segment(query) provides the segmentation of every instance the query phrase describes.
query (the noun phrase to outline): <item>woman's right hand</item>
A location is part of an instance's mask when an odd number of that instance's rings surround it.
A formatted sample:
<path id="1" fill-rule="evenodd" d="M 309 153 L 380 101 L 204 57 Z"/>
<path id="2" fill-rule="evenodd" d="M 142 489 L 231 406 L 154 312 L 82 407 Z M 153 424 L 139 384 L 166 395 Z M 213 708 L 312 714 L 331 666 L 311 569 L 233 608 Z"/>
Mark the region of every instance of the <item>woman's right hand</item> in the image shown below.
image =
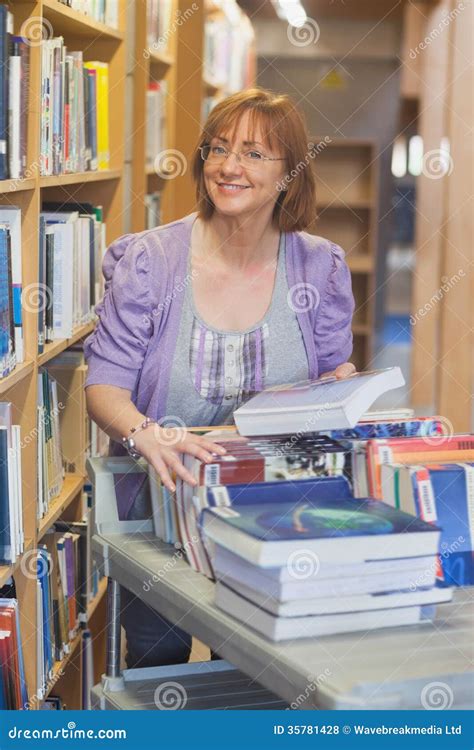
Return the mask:
<path id="1" fill-rule="evenodd" d="M 216 458 L 212 454 L 224 455 L 227 451 L 222 446 L 208 439 L 189 432 L 183 427 L 161 427 L 154 423 L 138 433 L 134 439 L 137 451 L 153 466 L 160 477 L 163 484 L 172 492 L 176 489 L 171 477 L 171 471 L 194 487 L 198 483 L 185 467 L 180 459 L 180 454 L 184 453 L 194 456 L 208 464 Z"/>

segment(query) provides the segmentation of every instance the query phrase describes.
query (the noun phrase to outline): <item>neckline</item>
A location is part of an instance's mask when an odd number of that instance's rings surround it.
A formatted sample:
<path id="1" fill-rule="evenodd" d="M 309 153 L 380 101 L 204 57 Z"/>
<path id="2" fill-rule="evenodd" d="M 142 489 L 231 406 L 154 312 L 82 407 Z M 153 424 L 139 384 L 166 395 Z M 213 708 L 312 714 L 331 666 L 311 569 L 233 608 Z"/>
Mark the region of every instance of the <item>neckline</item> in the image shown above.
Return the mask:
<path id="1" fill-rule="evenodd" d="M 192 282 L 186 286 L 185 292 L 193 315 L 203 327 L 217 334 L 228 336 L 239 336 L 247 334 L 257 330 L 263 326 L 271 315 L 274 309 L 278 286 L 280 282 L 286 251 L 286 240 L 285 233 L 280 232 L 280 236 L 277 259 L 277 265 L 271 299 L 266 311 L 260 320 L 245 329 L 240 330 L 222 329 L 216 327 L 206 322 L 202 317 L 198 311 L 195 302 L 192 281 L 193 277 L 191 259 L 191 233 L 190 231 L 187 264 L 187 272 Z M 196 211 L 195 218 L 191 223 L 191 231 L 197 216 Z"/>

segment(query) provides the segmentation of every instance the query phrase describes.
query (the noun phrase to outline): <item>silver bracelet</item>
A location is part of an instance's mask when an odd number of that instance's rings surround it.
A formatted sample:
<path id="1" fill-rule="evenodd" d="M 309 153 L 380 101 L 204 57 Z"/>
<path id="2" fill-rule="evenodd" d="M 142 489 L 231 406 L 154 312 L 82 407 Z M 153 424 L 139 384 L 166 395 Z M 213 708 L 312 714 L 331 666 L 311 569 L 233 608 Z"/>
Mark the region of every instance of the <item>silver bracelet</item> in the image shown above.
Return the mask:
<path id="1" fill-rule="evenodd" d="M 158 422 L 150 417 L 146 417 L 142 423 L 136 427 L 131 428 L 129 435 L 122 437 L 122 443 L 126 449 L 129 454 L 134 458 L 138 458 L 142 455 L 136 448 L 136 444 L 133 436 L 139 432 L 145 429 L 152 424 L 158 424 Z"/>

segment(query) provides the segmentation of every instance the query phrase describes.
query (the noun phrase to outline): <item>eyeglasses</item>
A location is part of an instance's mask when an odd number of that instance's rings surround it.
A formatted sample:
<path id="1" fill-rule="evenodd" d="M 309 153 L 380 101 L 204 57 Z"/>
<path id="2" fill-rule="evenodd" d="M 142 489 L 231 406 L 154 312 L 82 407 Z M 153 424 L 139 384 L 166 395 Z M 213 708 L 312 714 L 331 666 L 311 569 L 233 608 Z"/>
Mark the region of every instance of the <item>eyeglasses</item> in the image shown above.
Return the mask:
<path id="1" fill-rule="evenodd" d="M 221 145 L 206 145 L 199 147 L 202 160 L 214 164 L 222 164 L 228 157 L 232 153 L 236 155 L 238 161 L 246 168 L 257 168 L 265 161 L 276 161 L 285 160 L 285 158 L 271 157 L 266 156 L 257 150 L 253 149 L 249 149 L 241 152 L 234 152 L 227 149 Z"/>

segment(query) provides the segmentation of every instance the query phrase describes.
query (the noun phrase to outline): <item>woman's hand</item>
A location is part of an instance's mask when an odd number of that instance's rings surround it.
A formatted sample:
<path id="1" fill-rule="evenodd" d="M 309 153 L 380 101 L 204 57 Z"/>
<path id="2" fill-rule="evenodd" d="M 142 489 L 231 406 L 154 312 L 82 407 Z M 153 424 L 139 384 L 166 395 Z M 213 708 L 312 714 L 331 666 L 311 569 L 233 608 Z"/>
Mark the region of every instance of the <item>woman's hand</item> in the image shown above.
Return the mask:
<path id="1" fill-rule="evenodd" d="M 184 466 L 178 454 L 185 453 L 191 455 L 207 463 L 211 462 L 216 458 L 212 454 L 222 455 L 226 453 L 225 448 L 205 438 L 189 432 L 183 427 L 174 428 L 162 427 L 154 424 L 139 432 L 134 439 L 137 449 L 155 469 L 159 475 L 163 484 L 171 491 L 176 490 L 170 472 L 174 471 L 181 478 L 193 486 L 197 484 L 196 480 Z"/>
<path id="2" fill-rule="evenodd" d="M 356 368 L 354 364 L 349 362 L 340 364 L 335 370 L 319 375 L 320 378 L 334 376 L 338 379 L 343 379 L 351 375 L 356 372 Z"/>

